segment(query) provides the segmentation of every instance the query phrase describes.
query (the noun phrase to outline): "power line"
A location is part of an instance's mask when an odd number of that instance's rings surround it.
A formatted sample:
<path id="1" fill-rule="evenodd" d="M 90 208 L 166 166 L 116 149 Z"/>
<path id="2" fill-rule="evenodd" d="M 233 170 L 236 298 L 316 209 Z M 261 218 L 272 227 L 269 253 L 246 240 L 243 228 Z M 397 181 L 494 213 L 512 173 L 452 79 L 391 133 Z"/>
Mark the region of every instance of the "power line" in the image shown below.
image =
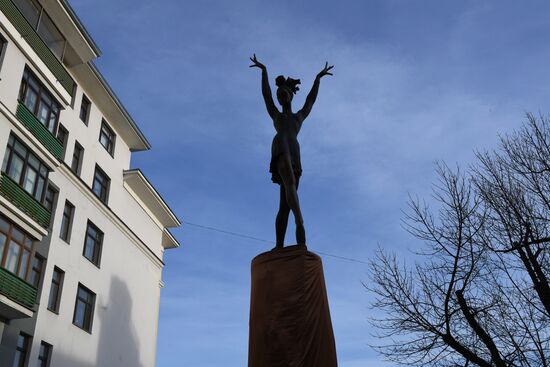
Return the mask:
<path id="1" fill-rule="evenodd" d="M 275 244 L 275 242 L 273 241 L 260 238 L 240 233 L 226 230 L 214 227 L 190 222 L 186 221 L 181 222 L 188 225 L 206 230 L 225 234 L 233 236 L 270 244 Z M 364 264 L 368 264 L 368 262 L 361 260 L 332 254 L 319 251 L 315 251 L 319 254 L 337 259 Z"/>

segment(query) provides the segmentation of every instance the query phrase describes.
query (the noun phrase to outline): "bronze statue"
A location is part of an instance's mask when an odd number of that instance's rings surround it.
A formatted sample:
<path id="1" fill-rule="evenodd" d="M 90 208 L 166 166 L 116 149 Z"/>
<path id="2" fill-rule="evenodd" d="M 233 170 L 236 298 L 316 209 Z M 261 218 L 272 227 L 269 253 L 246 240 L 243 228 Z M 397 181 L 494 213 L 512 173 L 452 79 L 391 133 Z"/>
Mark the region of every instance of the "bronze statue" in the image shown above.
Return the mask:
<path id="1" fill-rule="evenodd" d="M 272 143 L 272 154 L 270 166 L 270 172 L 272 176 L 272 181 L 280 185 L 280 202 L 279 209 L 276 219 L 276 248 L 284 248 L 284 240 L 290 210 L 294 214 L 296 226 L 296 240 L 298 245 L 306 245 L 305 230 L 297 192 L 302 171 L 300 156 L 300 149 L 297 137 L 303 122 L 310 113 L 317 96 L 321 77 L 328 75 L 334 75 L 330 71 L 333 67 L 326 64 L 322 71 L 318 73 L 302 109 L 296 113 L 292 112 L 291 103 L 294 95 L 299 89 L 300 79 L 285 78 L 281 75 L 276 78 L 277 92 L 277 99 L 282 107 L 282 113 L 278 110 L 274 103 L 268 79 L 267 68 L 259 62 L 255 55 L 250 59 L 253 64 L 249 67 L 259 67 L 262 71 L 262 93 L 268 113 L 272 119 L 277 132 Z"/>

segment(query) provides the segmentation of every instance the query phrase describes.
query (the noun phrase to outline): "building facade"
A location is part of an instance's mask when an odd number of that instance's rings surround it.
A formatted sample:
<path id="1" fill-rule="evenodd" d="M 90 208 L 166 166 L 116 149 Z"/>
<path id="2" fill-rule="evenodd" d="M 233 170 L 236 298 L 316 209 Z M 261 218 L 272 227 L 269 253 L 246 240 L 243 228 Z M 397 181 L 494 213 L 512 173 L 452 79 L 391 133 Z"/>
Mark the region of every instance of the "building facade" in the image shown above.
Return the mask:
<path id="1" fill-rule="evenodd" d="M 151 149 L 148 142 L 93 63 L 101 52 L 65 0 L 0 0 L 0 240 L 0 367 L 39 366 L 67 367 L 86 366 L 117 366 L 146 367 L 155 365 L 157 330 L 164 250 L 179 247 L 178 242 L 167 229 L 181 225 L 179 220 L 140 170 L 130 168 L 132 152 Z"/>

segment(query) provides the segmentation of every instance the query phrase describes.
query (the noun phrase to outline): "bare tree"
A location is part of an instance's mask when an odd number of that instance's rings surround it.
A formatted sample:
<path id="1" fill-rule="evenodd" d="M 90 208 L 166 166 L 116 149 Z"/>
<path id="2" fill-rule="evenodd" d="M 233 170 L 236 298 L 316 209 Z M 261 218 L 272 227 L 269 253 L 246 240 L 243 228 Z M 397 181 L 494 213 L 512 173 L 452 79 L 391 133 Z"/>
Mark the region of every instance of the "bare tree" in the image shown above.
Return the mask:
<path id="1" fill-rule="evenodd" d="M 364 285 L 376 295 L 373 305 L 381 314 L 372 321 L 384 343 L 374 347 L 388 359 L 405 365 L 438 366 L 534 366 L 548 366 L 550 362 L 550 289 L 548 278 L 550 265 L 550 121 L 528 115 L 526 124 L 514 134 L 502 137 L 499 149 L 495 151 L 478 153 L 476 164 L 465 173 L 438 164 L 439 183 L 434 186 L 433 197 L 437 210 L 418 199 L 411 199 L 404 223 L 407 230 L 426 245 L 424 250 L 418 253 L 419 261 L 411 266 L 399 261 L 395 255 L 380 250 L 371 264 L 370 282 Z"/>

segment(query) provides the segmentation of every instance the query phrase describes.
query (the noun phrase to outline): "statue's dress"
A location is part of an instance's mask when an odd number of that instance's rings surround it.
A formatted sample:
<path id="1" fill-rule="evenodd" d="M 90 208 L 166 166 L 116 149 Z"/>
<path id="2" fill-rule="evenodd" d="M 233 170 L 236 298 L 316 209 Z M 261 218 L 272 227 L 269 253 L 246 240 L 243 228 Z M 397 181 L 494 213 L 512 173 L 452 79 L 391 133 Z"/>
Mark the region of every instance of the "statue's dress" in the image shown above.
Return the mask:
<path id="1" fill-rule="evenodd" d="M 295 177 L 298 179 L 302 173 L 302 169 L 300 157 L 300 147 L 297 138 L 297 136 L 301 128 L 303 120 L 301 117 L 300 113 L 296 114 L 293 113 L 289 115 L 278 112 L 274 120 L 274 126 L 277 132 L 272 143 L 272 153 L 270 165 L 270 172 L 272 175 L 272 181 L 278 184 L 282 184 L 282 179 L 278 171 L 277 165 L 280 155 L 289 155 Z"/>

